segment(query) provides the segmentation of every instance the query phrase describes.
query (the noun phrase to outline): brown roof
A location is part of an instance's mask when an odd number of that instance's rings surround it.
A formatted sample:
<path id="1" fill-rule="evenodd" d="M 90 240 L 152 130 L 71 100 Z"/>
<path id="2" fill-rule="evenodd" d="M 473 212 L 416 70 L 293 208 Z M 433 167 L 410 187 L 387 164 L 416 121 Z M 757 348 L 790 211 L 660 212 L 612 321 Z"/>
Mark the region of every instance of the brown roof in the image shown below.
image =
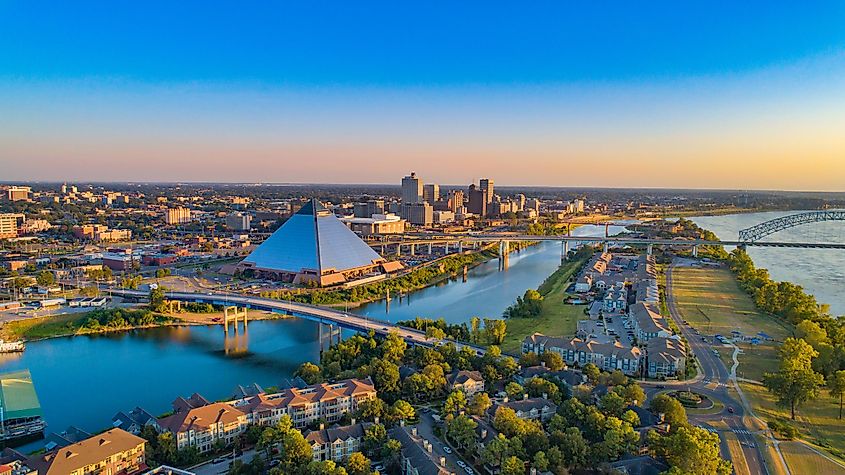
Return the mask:
<path id="1" fill-rule="evenodd" d="M 145 439 L 134 435 L 121 429 L 116 428 L 94 436 L 76 443 L 30 459 L 30 464 L 44 475 L 65 475 L 89 465 L 98 463 L 111 456 L 134 448 L 145 443 Z"/>
<path id="2" fill-rule="evenodd" d="M 238 417 L 245 415 L 241 410 L 225 403 L 214 403 L 208 405 L 180 412 L 161 419 L 158 422 L 161 427 L 174 433 L 185 432 L 191 430 L 206 430 L 214 424 L 221 422 L 227 424 L 237 422 Z"/>
<path id="3" fill-rule="evenodd" d="M 363 380 L 355 379 L 349 379 L 334 383 L 322 383 L 299 389 L 295 388 L 287 389 L 277 394 L 259 394 L 249 399 L 245 409 L 248 413 L 280 406 L 287 407 L 294 407 L 348 397 L 361 395 L 375 392 L 372 381 L 368 378 Z"/>

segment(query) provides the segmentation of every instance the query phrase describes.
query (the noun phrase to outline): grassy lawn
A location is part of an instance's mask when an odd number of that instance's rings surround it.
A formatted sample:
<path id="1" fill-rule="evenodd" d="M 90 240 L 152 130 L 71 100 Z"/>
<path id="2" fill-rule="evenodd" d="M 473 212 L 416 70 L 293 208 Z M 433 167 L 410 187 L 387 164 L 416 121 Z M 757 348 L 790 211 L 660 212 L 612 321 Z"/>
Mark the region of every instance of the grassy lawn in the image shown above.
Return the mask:
<path id="1" fill-rule="evenodd" d="M 524 338 L 536 332 L 554 336 L 572 335 L 576 332 L 577 321 L 586 318 L 585 312 L 586 305 L 570 305 L 564 304 L 564 300 L 568 295 L 565 291 L 573 277 L 584 264 L 589 257 L 585 257 L 562 264 L 537 290 L 544 296 L 541 315 L 535 318 L 513 318 L 507 320 L 507 334 L 501 348 L 503 352 L 517 354 L 521 352 L 521 345 Z"/>
<path id="2" fill-rule="evenodd" d="M 48 316 L 15 321 L 4 324 L 1 331 L 4 340 L 17 340 L 24 339 L 29 340 L 49 337 L 65 333 L 73 333 L 78 327 L 83 314 L 64 314 L 66 315 Z"/>
<path id="3" fill-rule="evenodd" d="M 724 432 L 723 435 L 730 453 L 730 460 L 732 461 L 734 468 L 734 473 L 737 475 L 751 475 L 742 447 L 736 435 L 732 432 Z"/>
<path id="4" fill-rule="evenodd" d="M 835 455 L 842 456 L 845 452 L 845 432 L 843 428 L 843 421 L 838 420 L 838 402 L 823 392 L 818 399 L 799 407 L 795 427 L 799 429 L 803 437 L 808 441 L 824 448 Z M 749 383 L 739 383 L 742 389 L 758 416 L 766 420 L 777 418 L 784 420 L 789 420 L 789 410 L 776 406 L 774 396 L 762 386 Z M 797 472 L 793 470 L 793 473 L 812 473 L 810 472 Z"/>
<path id="5" fill-rule="evenodd" d="M 792 474 L 809 474 L 813 473 L 829 475 L 845 475 L 845 468 L 823 457 L 806 446 L 797 442 L 785 442 L 780 445 L 781 451 Z"/>
<path id="6" fill-rule="evenodd" d="M 743 352 L 737 356 L 740 364 L 737 370 L 737 377 L 761 381 L 765 372 L 772 372 L 777 370 L 778 366 L 778 347 L 774 345 L 761 345 L 739 344 L 737 345 Z"/>
<path id="7" fill-rule="evenodd" d="M 732 330 L 739 330 L 745 335 L 754 335 L 761 330 L 779 341 L 792 334 L 789 326 L 757 310 L 752 300 L 738 285 L 733 275 L 728 269 L 710 268 L 676 267 L 673 271 L 673 290 L 679 310 L 685 320 L 704 333 L 729 336 Z"/>

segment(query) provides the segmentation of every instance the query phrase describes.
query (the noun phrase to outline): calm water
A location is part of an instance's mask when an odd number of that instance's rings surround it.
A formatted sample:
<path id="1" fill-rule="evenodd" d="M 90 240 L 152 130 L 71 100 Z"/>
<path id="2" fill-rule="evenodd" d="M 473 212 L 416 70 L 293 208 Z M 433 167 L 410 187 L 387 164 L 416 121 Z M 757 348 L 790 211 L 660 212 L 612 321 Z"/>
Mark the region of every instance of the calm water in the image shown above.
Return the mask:
<path id="1" fill-rule="evenodd" d="M 772 278 L 779 281 L 789 281 L 803 286 L 806 291 L 816 296 L 818 302 L 829 304 L 834 315 L 845 315 L 845 250 L 762 248 L 753 246 L 748 248 L 748 253 L 758 267 L 768 268 Z M 698 225 L 712 231 L 722 239 L 737 239 L 738 231 L 777 217 L 798 213 L 799 212 L 771 212 L 690 218 Z M 804 225 L 778 232 L 763 239 L 765 240 L 783 242 L 804 242 L 845 243 L 845 222 L 829 222 Z"/>
<path id="2" fill-rule="evenodd" d="M 170 410 L 170 402 L 178 396 L 198 392 L 211 399 L 221 399 L 232 395 L 236 385 L 256 382 L 264 386 L 277 385 L 305 361 L 317 361 L 319 357 L 317 325 L 303 320 L 290 319 L 251 322 L 246 337 L 226 343 L 221 327 L 175 327 L 132 331 L 119 334 L 60 338 L 30 343 L 22 355 L 0 355 L 0 372 L 29 367 L 50 431 L 60 431 L 72 424 L 91 431 L 106 428 L 117 411 L 141 406 L 155 414 Z M 464 322 L 473 316 L 496 317 L 528 288 L 535 288 L 559 266 L 561 245 L 557 243 L 544 243 L 511 255 L 509 270 L 499 273 L 497 260 L 487 262 L 469 271 L 467 281 L 454 280 L 410 294 L 402 299 L 394 298 L 391 303 L 377 302 L 358 308 L 355 312 L 393 321 L 423 317 L 444 318 L 451 322 Z M 584 226 L 573 230 L 574 235 L 603 235 L 604 227 Z M 611 234 L 622 232 L 622 227 L 610 227 Z M 37 444 L 30 444 L 26 449 L 38 448 Z"/>

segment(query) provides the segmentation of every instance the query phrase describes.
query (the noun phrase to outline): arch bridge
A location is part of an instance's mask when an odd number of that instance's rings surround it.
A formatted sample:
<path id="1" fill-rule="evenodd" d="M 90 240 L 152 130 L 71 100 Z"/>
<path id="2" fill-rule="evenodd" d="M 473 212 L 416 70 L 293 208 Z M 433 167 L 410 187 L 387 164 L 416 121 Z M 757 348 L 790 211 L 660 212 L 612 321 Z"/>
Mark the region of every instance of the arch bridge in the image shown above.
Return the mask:
<path id="1" fill-rule="evenodd" d="M 753 243 L 767 236 L 789 228 L 818 222 L 837 221 L 845 221 L 845 211 L 819 211 L 800 213 L 776 218 L 739 231 L 738 241 L 745 243 Z"/>

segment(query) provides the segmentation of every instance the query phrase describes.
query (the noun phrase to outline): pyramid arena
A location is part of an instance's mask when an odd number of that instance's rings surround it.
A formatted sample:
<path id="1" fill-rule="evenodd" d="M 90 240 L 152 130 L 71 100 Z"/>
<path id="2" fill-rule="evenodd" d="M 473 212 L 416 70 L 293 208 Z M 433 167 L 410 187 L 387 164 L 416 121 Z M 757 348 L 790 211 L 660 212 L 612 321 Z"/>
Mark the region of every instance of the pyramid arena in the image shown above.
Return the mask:
<path id="1" fill-rule="evenodd" d="M 402 269 L 402 264 L 396 261 L 388 262 L 377 253 L 316 199 L 312 199 L 296 212 L 276 231 L 237 266 L 240 271 L 252 270 L 257 277 L 299 284 L 313 282 L 321 286 L 327 286 L 347 283 L 359 279 L 387 274 Z"/>

